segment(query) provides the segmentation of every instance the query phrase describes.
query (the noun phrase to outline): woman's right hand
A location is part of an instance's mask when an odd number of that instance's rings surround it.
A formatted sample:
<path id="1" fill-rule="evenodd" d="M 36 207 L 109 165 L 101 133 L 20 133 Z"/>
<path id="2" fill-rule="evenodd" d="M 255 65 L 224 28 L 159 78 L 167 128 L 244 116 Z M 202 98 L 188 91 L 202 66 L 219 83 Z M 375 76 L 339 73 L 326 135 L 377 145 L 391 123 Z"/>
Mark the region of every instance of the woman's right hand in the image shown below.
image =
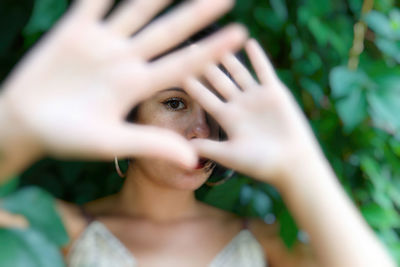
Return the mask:
<path id="1" fill-rule="evenodd" d="M 40 156 L 46 154 L 57 157 L 110 160 L 115 156 L 148 156 L 168 159 L 185 166 L 194 166 L 197 160 L 195 152 L 183 138 L 169 131 L 127 123 L 123 120 L 131 108 L 158 90 L 179 85 L 182 79 L 189 75 L 197 75 L 207 63 L 218 59 L 223 53 L 240 48 L 245 38 L 245 31 L 239 26 L 231 26 L 197 44 L 197 49 L 184 48 L 154 61 L 150 61 L 180 43 L 227 11 L 232 6 L 233 0 L 197 0 L 186 3 L 141 29 L 156 14 L 168 4 L 170 0 L 148 0 L 124 1 L 110 15 L 103 19 L 112 3 L 112 0 L 79 0 L 55 27 L 23 61 L 14 71 L 3 86 L 4 91 L 0 98 L 0 153 L 4 166 L 0 166 L 1 177 L 19 171 L 4 162 L 16 161 L 25 154 Z"/>
<path id="2" fill-rule="evenodd" d="M 26 218 L 21 215 L 13 214 L 6 211 L 0 208 L 0 229 L 3 228 L 27 228 L 29 225 L 28 220 L 27 222 Z"/>

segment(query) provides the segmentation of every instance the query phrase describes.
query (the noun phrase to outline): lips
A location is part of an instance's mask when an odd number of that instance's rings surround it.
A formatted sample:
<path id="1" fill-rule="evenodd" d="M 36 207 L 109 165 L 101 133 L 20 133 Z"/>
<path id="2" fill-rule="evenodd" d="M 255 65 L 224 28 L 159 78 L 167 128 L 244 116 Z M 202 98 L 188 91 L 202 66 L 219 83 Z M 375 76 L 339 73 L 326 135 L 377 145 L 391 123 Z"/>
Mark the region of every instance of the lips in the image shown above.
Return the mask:
<path id="1" fill-rule="evenodd" d="M 209 161 L 209 160 L 204 158 L 200 158 L 197 165 L 195 169 L 201 169 L 205 167 Z"/>

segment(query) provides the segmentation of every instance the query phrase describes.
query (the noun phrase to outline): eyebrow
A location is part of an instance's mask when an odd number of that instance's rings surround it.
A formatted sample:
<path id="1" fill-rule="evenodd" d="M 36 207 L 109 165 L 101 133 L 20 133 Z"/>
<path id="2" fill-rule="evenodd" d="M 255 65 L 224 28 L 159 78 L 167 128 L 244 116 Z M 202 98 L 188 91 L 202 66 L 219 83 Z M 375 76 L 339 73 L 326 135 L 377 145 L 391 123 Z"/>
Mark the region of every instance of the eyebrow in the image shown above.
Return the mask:
<path id="1" fill-rule="evenodd" d="M 180 92 L 186 94 L 188 93 L 186 92 L 182 89 L 181 88 L 173 87 L 175 88 L 171 88 L 160 91 L 163 92 L 175 91 Z"/>

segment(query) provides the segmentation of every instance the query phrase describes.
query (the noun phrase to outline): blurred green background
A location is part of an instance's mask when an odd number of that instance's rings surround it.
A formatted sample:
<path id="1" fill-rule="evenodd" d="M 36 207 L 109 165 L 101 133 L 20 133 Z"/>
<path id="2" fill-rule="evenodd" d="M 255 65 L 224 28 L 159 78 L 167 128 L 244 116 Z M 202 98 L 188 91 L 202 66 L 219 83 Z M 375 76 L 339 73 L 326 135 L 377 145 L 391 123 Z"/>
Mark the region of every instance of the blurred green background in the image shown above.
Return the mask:
<path id="1" fill-rule="evenodd" d="M 400 264 L 400 56 L 400 2 L 392 0 L 237 0 L 235 9 L 222 19 L 222 23 L 237 22 L 245 24 L 253 37 L 259 40 L 269 55 L 281 78 L 290 88 L 307 116 L 324 151 L 346 191 L 396 260 Z M 0 187 L 1 206 L 27 216 L 32 226 L 30 230 L 24 231 L 0 229 L 0 266 L 64 266 L 56 248 L 66 242 L 67 238 L 53 207 L 53 196 L 77 203 L 83 203 L 118 191 L 122 182 L 114 170 L 113 163 L 83 162 L 63 162 L 52 159 L 43 159 L 7 185 Z M 0 79 L 4 79 L 16 63 L 54 23 L 67 10 L 70 0 L 1 0 L 0 7 Z M 257 216 L 269 223 L 277 221 L 281 224 L 281 236 L 289 248 L 299 239 L 304 239 L 304 234 L 299 231 L 276 190 L 269 186 L 236 174 L 234 178 L 222 185 L 211 188 L 205 186 L 197 191 L 198 198 L 217 206 L 245 216 Z"/>

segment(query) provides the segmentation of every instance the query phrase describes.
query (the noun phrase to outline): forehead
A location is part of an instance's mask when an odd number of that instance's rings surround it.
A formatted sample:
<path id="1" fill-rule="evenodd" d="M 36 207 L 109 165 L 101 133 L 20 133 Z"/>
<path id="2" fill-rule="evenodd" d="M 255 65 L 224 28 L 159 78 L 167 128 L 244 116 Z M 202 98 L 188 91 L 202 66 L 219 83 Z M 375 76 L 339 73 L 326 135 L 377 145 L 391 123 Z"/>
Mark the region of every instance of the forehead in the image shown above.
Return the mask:
<path id="1" fill-rule="evenodd" d="M 183 88 L 177 87 L 172 87 L 174 88 L 170 88 L 162 90 L 156 93 L 156 95 L 161 93 L 168 92 L 175 92 L 182 93 L 190 97 L 191 97 Z M 199 81 L 203 84 L 204 84 L 207 89 L 219 97 L 219 94 L 217 90 L 215 90 L 215 89 L 209 81 L 208 83 L 208 80 L 204 78 L 199 78 Z"/>

